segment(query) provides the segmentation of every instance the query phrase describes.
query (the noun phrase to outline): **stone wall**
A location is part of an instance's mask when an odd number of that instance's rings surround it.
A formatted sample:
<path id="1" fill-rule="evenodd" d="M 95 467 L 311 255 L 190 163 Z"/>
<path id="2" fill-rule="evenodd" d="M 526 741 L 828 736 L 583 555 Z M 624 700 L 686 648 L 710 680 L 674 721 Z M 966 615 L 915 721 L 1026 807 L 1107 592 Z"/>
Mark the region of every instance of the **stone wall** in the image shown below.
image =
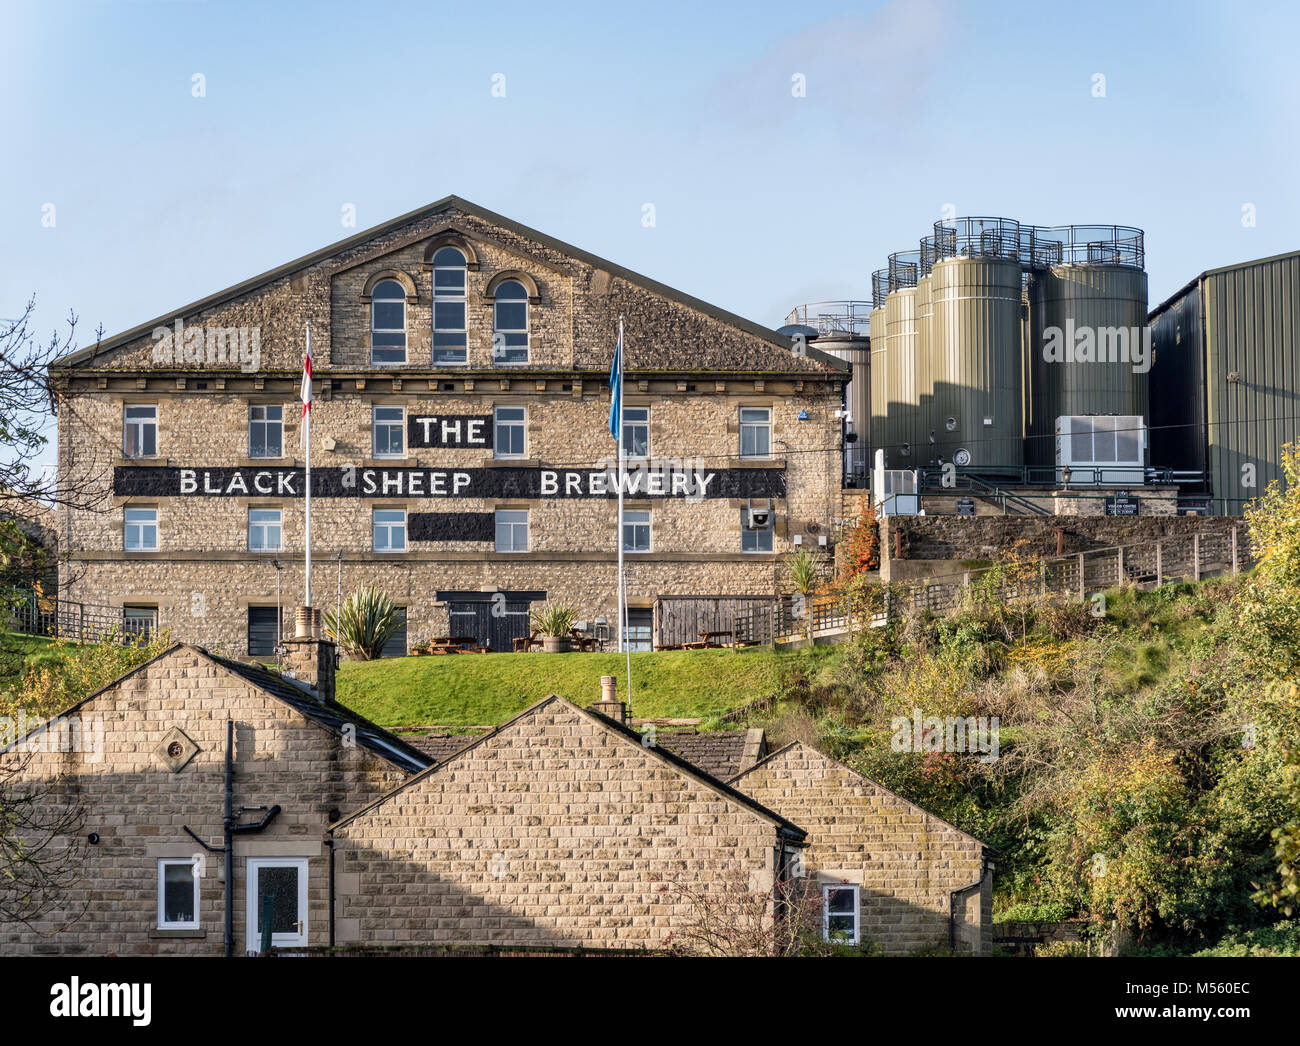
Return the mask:
<path id="1" fill-rule="evenodd" d="M 1190 539 L 1195 534 L 1229 535 L 1236 527 L 1243 556 L 1246 549 L 1247 529 L 1241 517 L 1181 516 L 986 516 L 968 517 L 946 516 L 905 517 L 897 516 L 882 520 L 882 552 L 889 559 L 975 561 L 992 559 L 1021 540 L 1028 541 L 1027 554 L 1034 556 L 1054 556 L 1058 554 L 1058 529 L 1062 534 L 1059 554 L 1069 555 L 1083 551 L 1168 539 Z M 902 556 L 898 554 L 897 534 L 901 534 Z"/>
<path id="2" fill-rule="evenodd" d="M 950 892 L 984 878 L 983 887 L 958 899 L 957 949 L 963 953 L 992 954 L 992 872 L 982 874 L 985 845 L 817 751 L 796 741 L 732 780 L 733 785 L 809 832 L 803 857 L 807 871 L 819 886 L 843 883 L 859 885 L 861 937 L 892 955 L 948 949 Z"/>
<path id="3" fill-rule="evenodd" d="M 776 822 L 674 765 L 623 732 L 555 697 L 337 828 L 339 942 L 360 941 L 381 945 L 500 944 L 661 949 L 686 927 L 701 925 L 708 912 L 690 900 L 692 890 L 704 890 L 715 904 L 738 885 L 770 903 L 778 837 Z"/>
<path id="4" fill-rule="evenodd" d="M 235 953 L 245 952 L 247 860 L 251 857 L 307 857 L 310 944 L 328 943 L 328 854 L 323 842 L 332 811 L 354 809 L 405 779 L 406 773 L 358 746 L 345 745 L 342 739 L 193 649 L 181 647 L 158 658 L 75 710 L 84 728 L 104 731 L 98 751 L 50 752 L 37 733 L 28 740 L 43 750 L 0 755 L 19 775 L 5 786 L 43 791 L 51 780 L 79 792 L 80 829 L 60 842 L 75 846 L 81 874 L 59 910 L 30 929 L 0 923 L 0 954 L 74 954 L 221 955 L 223 950 L 224 906 L 221 854 L 207 853 L 183 830 L 186 825 L 211 846 L 221 847 L 227 719 L 234 719 L 236 743 L 235 806 L 283 808 L 264 832 L 236 836 L 234 864 Z M 200 930 L 158 930 L 158 859 L 190 857 L 201 854 Z M 199 750 L 177 773 L 155 751 L 174 728 L 180 730 Z M 50 797 L 42 805 L 57 811 L 61 804 Z M 243 815 L 245 821 L 262 817 L 260 811 Z M 93 846 L 86 839 L 92 831 L 100 837 Z"/>

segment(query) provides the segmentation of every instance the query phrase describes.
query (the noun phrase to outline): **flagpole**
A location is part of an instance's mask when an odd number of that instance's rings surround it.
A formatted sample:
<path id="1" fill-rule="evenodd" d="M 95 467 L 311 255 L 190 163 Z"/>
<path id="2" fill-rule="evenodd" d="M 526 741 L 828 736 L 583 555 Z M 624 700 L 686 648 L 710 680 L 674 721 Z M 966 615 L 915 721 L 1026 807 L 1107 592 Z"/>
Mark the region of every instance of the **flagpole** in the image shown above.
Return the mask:
<path id="1" fill-rule="evenodd" d="M 311 419 L 310 384 L 305 394 L 303 422 L 305 437 L 305 606 L 310 608 L 312 604 L 311 574 Z M 309 369 L 310 367 L 311 349 L 310 320 L 306 325 L 306 350 Z M 303 377 L 306 382 L 310 382 L 310 369 Z"/>
<path id="2" fill-rule="evenodd" d="M 625 470 L 623 408 L 623 331 L 624 325 L 623 316 L 620 314 L 617 348 L 619 354 L 618 367 L 618 483 L 618 500 L 616 538 L 618 553 L 617 618 L 618 628 L 619 652 L 623 652 L 627 646 L 624 606 L 625 601 L 624 578 L 624 544 L 623 531 Z"/>

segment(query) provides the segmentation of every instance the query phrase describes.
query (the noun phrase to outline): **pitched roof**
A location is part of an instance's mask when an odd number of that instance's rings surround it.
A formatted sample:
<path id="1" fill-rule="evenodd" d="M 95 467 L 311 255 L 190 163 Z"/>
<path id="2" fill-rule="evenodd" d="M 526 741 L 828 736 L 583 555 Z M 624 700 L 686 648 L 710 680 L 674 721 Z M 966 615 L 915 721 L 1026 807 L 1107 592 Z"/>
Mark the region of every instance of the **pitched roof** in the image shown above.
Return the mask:
<path id="1" fill-rule="evenodd" d="M 722 781 L 726 781 L 752 764 L 765 753 L 765 743 L 751 754 L 747 754 L 747 747 L 751 747 L 748 730 L 733 731 L 657 733 L 656 743 Z"/>
<path id="2" fill-rule="evenodd" d="M 488 732 L 477 736 L 446 759 L 433 765 L 396 786 L 366 805 L 348 814 L 330 826 L 331 831 L 343 826 L 442 769 L 455 764 L 465 753 L 510 729 L 519 722 L 556 702 L 621 736 L 646 753 L 669 764 L 686 775 L 774 824 L 782 834 L 799 844 L 807 836 L 805 831 L 779 814 L 660 745 L 645 745 L 641 734 L 627 726 L 590 709 L 581 708 L 559 695 L 552 694 Z"/>
<path id="3" fill-rule="evenodd" d="M 402 738 L 433 761 L 443 761 L 478 738 L 478 734 L 430 734 L 421 735 L 407 734 Z"/>
<path id="4" fill-rule="evenodd" d="M 331 732 L 342 735 L 347 724 L 353 727 L 351 735 L 358 745 L 402 769 L 412 773 L 424 770 L 430 765 L 430 759 L 411 745 L 342 705 L 334 702 L 323 704 L 291 681 L 263 667 L 214 655 L 202 648 L 189 644 L 177 643 L 113 680 L 92 694 L 35 727 L 0 750 L 0 755 L 25 738 L 40 732 L 57 719 L 71 715 L 98 697 L 179 650 L 188 650 L 241 678 Z"/>
<path id="5" fill-rule="evenodd" d="M 562 253 L 761 338 L 789 353 L 792 340 L 768 328 L 680 291 L 453 195 L 448 195 L 440 200 L 397 217 L 274 268 L 54 361 L 54 368 L 80 366 L 152 332 L 155 327 L 170 325 L 175 319 L 225 303 L 277 280 L 301 271 L 407 224 L 416 222 L 446 211 L 460 211 Z M 848 372 L 850 363 L 808 345 L 807 356 L 836 370 Z"/>
<path id="6" fill-rule="evenodd" d="M 346 725 L 352 727 L 351 736 L 358 745 L 410 772 L 419 772 L 431 765 L 431 759 L 420 749 L 336 702 L 322 703 L 290 680 L 258 664 L 252 664 L 210 654 L 201 648 L 194 647 L 209 659 L 291 706 L 298 712 L 335 733 L 342 734 Z"/>
<path id="7" fill-rule="evenodd" d="M 864 782 L 885 795 L 894 799 L 915 811 L 993 852 L 993 848 L 986 843 L 919 806 L 818 749 L 799 741 L 793 741 L 771 753 L 729 779 L 729 783 L 735 785 L 743 778 L 759 769 L 764 767 L 796 749 L 810 751 L 826 762 L 835 766 Z"/>

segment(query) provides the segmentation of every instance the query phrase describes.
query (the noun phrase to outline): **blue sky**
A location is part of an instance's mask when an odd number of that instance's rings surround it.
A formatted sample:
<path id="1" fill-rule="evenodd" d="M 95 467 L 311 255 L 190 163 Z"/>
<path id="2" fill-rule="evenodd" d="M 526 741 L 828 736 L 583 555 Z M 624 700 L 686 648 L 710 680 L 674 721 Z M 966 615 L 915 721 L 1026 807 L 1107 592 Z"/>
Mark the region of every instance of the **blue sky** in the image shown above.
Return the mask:
<path id="1" fill-rule="evenodd" d="M 1006 215 L 1041 224 L 1114 222 L 1144 227 L 1153 305 L 1205 268 L 1300 248 L 1296 225 L 1300 92 L 1292 55 L 1300 17 L 1293 5 L 1108 2 L 1066 4 L 916 0 L 908 3 L 584 4 L 356 4 L 7 0 L 0 4 L 0 316 L 13 316 L 34 292 L 42 330 L 75 309 L 83 345 L 101 322 L 109 335 L 452 192 L 754 320 L 774 326 L 801 300 L 869 297 L 869 276 L 891 250 L 911 250 L 948 203 L 960 214 Z M 341 225 L 342 205 L 356 205 L 357 229 Z M 794 74 L 806 77 L 806 97 L 792 96 Z M 1105 75 L 1105 97 L 1094 97 L 1094 74 Z M 656 208 L 653 228 L 641 222 L 645 203 Z M 1254 205 L 1255 226 L 1242 225 L 1243 206 Z M 504 75 L 505 97 L 492 96 L 495 75 Z M 54 227 L 42 225 L 45 204 L 54 204 Z M 204 77 L 205 97 L 194 97 L 194 74 Z"/>

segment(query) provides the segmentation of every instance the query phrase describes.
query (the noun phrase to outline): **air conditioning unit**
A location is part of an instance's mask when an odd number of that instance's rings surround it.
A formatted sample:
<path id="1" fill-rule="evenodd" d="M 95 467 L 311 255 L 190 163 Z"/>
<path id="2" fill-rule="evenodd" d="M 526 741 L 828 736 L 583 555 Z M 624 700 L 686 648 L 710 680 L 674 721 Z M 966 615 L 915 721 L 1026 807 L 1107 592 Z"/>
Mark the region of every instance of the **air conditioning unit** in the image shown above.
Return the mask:
<path id="1" fill-rule="evenodd" d="M 765 530 L 771 522 L 771 507 L 770 500 L 764 499 L 760 505 L 756 505 L 751 498 L 747 504 L 747 530 Z"/>
<path id="2" fill-rule="evenodd" d="M 1064 416 L 1056 418 L 1056 476 L 1058 484 L 1065 485 L 1068 469 L 1070 486 L 1141 486 L 1145 484 L 1146 470 L 1147 428 L 1142 416 L 1110 415 L 1088 415 L 1084 416 Z"/>

